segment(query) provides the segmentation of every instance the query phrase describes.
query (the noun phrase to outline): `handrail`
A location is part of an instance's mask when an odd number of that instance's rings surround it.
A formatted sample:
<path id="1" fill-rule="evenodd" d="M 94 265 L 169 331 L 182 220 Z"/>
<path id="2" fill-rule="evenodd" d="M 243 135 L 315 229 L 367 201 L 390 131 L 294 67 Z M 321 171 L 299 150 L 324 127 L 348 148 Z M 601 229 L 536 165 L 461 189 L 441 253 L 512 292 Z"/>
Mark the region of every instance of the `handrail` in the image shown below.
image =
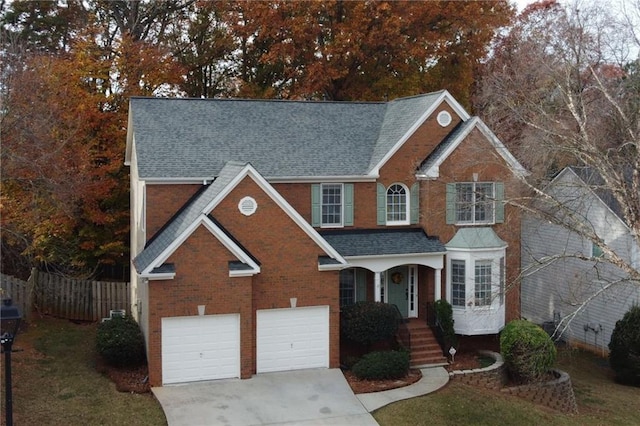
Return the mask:
<path id="1" fill-rule="evenodd" d="M 437 314 L 434 303 L 427 303 L 427 321 L 428 325 L 432 330 L 434 335 L 442 350 L 444 356 L 449 356 L 445 351 L 445 337 L 444 329 L 442 328 L 440 319 Z"/>
<path id="2" fill-rule="evenodd" d="M 411 338 L 410 333 L 407 326 L 406 327 L 406 322 L 399 309 L 397 305 L 391 304 L 393 306 L 396 317 L 396 321 L 398 328 L 396 333 L 397 337 L 400 341 L 401 345 L 410 350 L 411 348 Z"/>

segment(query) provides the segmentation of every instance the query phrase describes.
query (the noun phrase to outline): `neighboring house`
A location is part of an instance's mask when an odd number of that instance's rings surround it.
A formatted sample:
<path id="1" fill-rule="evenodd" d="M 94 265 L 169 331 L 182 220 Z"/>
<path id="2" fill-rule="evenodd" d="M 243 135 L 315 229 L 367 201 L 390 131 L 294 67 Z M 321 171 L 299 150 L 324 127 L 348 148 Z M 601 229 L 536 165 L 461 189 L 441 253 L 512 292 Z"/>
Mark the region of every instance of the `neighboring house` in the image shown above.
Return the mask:
<path id="1" fill-rule="evenodd" d="M 522 263 L 523 277 L 521 287 L 522 316 L 530 320 L 546 326 L 551 332 L 558 328 L 558 337 L 603 354 L 608 352 L 608 346 L 615 324 L 633 304 L 640 304 L 640 285 L 626 281 L 628 275 L 606 261 L 601 247 L 578 234 L 560 226 L 530 215 L 524 215 L 522 223 Z M 547 187 L 546 192 L 562 203 L 571 214 L 592 229 L 604 243 L 636 268 L 640 267 L 640 252 L 621 213 L 621 208 L 609 191 L 603 189 L 600 178 L 590 168 L 564 168 Z M 563 209 L 558 209 L 556 214 L 562 214 Z"/>
<path id="2" fill-rule="evenodd" d="M 505 283 L 518 277 L 520 268 L 520 219 L 518 211 L 502 201 L 514 191 L 513 178 L 526 172 L 479 118 L 470 116 L 448 92 L 443 91 L 386 102 L 314 102 L 267 100 L 131 98 L 126 157 L 131 176 L 132 310 L 146 337 L 151 385 L 234 377 L 246 378 L 256 373 L 306 368 L 339 366 L 339 307 L 362 300 L 380 301 L 396 305 L 402 316 L 424 325 L 429 304 L 444 297 L 453 304 L 457 333 L 469 335 L 497 334 L 508 320 L 519 316 L 519 287 L 505 291 Z"/>

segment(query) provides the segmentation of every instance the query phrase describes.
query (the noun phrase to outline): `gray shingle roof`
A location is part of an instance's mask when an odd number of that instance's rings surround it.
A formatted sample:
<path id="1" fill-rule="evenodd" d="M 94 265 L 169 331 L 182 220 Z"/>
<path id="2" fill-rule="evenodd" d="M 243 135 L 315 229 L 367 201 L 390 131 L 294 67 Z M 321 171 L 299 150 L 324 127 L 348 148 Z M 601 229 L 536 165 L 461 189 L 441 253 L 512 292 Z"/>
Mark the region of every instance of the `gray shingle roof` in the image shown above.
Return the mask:
<path id="1" fill-rule="evenodd" d="M 445 246 L 436 238 L 427 236 L 421 228 L 404 228 L 400 229 L 378 229 L 343 231 L 325 231 L 320 233 L 326 241 L 334 247 L 343 257 L 387 255 L 398 254 L 439 253 L 447 252 Z"/>
<path id="2" fill-rule="evenodd" d="M 179 178 L 210 179 L 216 176 L 227 161 L 250 162 L 264 177 L 355 176 L 366 175 L 384 156 L 439 97 L 444 92 L 436 92 L 431 94 L 399 99 L 387 103 L 373 102 L 315 102 L 260 100 L 154 98 L 132 98 L 130 108 L 139 175 L 141 179 L 156 178 Z"/>
<path id="3" fill-rule="evenodd" d="M 625 224 L 629 225 L 625 218 L 623 209 L 611 190 L 605 183 L 604 180 L 597 170 L 587 167 L 571 166 L 570 168 L 586 185 L 590 187 L 593 191 Z M 630 183 L 632 178 L 631 170 L 624 170 L 624 176 L 626 181 Z"/>
<path id="4" fill-rule="evenodd" d="M 133 261 L 136 270 L 141 273 L 189 227 L 193 224 L 200 215 L 208 213 L 204 211 L 206 207 L 231 181 L 235 177 L 244 169 L 245 164 L 234 162 L 229 162 L 221 170 L 216 180 L 193 198 L 172 219 L 168 221 L 166 227 L 162 229 L 150 240 L 145 248 Z"/>
<path id="5" fill-rule="evenodd" d="M 420 167 L 420 172 L 424 173 L 436 163 L 440 158 L 456 141 L 459 136 L 475 124 L 473 120 L 469 120 L 466 122 L 462 122 L 431 152 Z"/>

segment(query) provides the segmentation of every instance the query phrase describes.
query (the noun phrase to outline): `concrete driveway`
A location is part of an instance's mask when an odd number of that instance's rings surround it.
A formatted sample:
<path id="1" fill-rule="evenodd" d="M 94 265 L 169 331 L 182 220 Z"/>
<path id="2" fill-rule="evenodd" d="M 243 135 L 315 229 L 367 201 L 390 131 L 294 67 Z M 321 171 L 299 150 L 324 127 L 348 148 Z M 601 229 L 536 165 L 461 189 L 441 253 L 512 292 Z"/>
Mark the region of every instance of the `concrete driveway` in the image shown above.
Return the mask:
<path id="1" fill-rule="evenodd" d="M 261 374 L 245 380 L 233 379 L 202 382 L 182 385 L 175 385 L 153 388 L 152 390 L 164 410 L 169 426 L 178 426 L 231 425 L 235 426 L 266 425 L 377 425 L 377 423 L 351 390 L 340 369 L 312 369 L 295 371 Z"/>

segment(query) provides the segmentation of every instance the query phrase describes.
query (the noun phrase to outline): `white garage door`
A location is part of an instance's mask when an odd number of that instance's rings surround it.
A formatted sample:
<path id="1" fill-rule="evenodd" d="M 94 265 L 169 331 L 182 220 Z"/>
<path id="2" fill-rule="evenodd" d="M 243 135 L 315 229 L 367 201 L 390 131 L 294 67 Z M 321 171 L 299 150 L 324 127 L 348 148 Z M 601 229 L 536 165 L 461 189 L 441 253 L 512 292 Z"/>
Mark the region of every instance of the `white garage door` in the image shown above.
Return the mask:
<path id="1" fill-rule="evenodd" d="M 259 373 L 310 368 L 329 367 L 329 306 L 324 306 L 285 309 L 257 310 L 257 372 Z"/>
<path id="2" fill-rule="evenodd" d="M 163 384 L 180 383 L 205 380 L 240 377 L 240 317 L 238 313 L 229 315 L 216 315 L 162 318 L 162 362 Z"/>

